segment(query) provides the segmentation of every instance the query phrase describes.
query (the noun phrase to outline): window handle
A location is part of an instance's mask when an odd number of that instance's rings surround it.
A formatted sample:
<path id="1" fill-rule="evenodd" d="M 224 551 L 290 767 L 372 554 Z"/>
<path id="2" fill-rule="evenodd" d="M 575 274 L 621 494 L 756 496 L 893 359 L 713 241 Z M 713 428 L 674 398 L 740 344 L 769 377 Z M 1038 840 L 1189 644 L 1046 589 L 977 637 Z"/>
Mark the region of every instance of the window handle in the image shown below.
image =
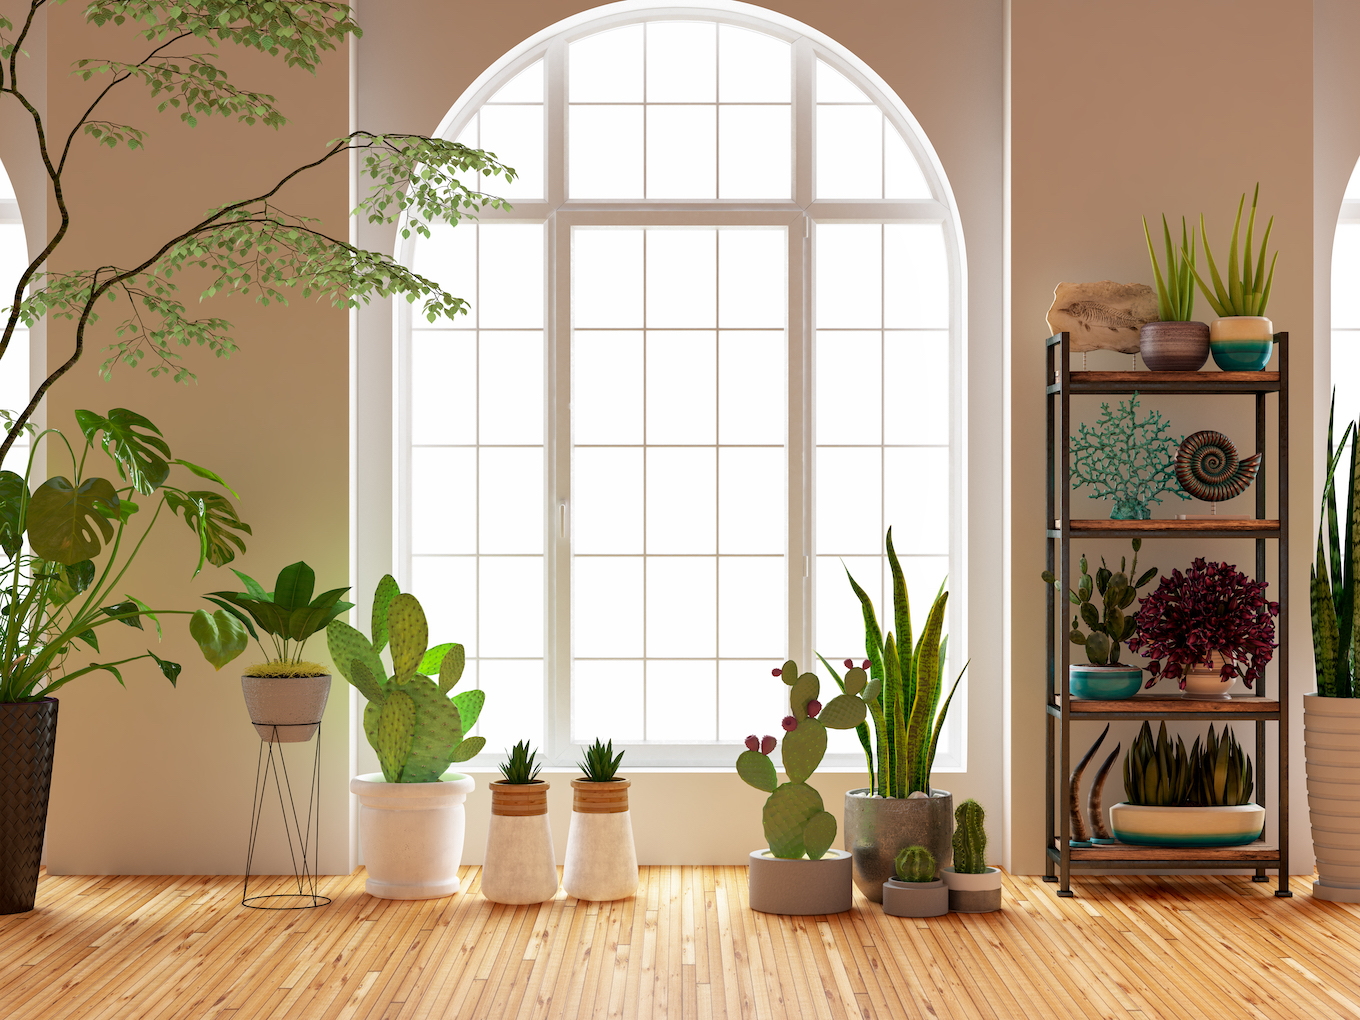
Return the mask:
<path id="1" fill-rule="evenodd" d="M 567 508 L 567 504 L 563 502 L 559 504 L 559 537 L 564 540 L 567 536 L 566 526 Z"/>

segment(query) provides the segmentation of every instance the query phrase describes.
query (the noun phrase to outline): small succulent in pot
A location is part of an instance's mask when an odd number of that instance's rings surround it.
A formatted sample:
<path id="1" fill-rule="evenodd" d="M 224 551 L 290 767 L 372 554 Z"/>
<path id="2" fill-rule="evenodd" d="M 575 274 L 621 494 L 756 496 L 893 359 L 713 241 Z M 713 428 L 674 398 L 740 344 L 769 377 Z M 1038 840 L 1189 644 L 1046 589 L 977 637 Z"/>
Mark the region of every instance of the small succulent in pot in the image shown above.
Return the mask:
<path id="1" fill-rule="evenodd" d="M 507 760 L 498 766 L 505 783 L 521 785 L 538 782 L 537 777 L 543 765 L 536 763 L 537 751 L 532 749 L 528 741 L 522 741 L 506 752 Z"/>
<path id="2" fill-rule="evenodd" d="M 1248 688 L 1263 675 L 1276 647 L 1274 617 L 1279 615 L 1279 603 L 1265 600 L 1267 581 L 1253 581 L 1230 564 L 1196 558 L 1188 571 L 1173 570 L 1141 603 L 1129 649 L 1150 659 L 1148 688 L 1162 676 L 1179 681 L 1184 689 L 1187 670 L 1197 665 L 1212 665 L 1214 652 L 1223 659 L 1219 675 L 1226 681 L 1238 676 Z"/>
<path id="3" fill-rule="evenodd" d="M 1128 803 L 1140 806 L 1178 806 L 1188 802 L 1193 776 L 1192 763 L 1182 738 L 1177 737 L 1174 748 L 1168 737 L 1165 722 L 1161 723 L 1157 739 L 1154 744 L 1149 723 L 1145 720 L 1137 737 L 1131 745 L 1124 761 L 1124 782 Z"/>
<path id="4" fill-rule="evenodd" d="M 1137 597 L 1137 593 L 1157 576 L 1158 568 L 1151 567 L 1131 583 L 1130 578 L 1136 576 L 1141 540 L 1136 538 L 1131 541 L 1134 554 L 1131 566 L 1122 556 L 1119 571 L 1113 571 L 1101 560 L 1101 566 L 1093 576 L 1088 571 L 1088 561 L 1084 554 L 1080 559 L 1080 578 L 1076 588 L 1068 591 L 1068 600 L 1078 607 L 1078 615 L 1073 617 L 1069 640 L 1084 647 L 1089 661 L 1097 665 L 1116 665 L 1120 663 L 1121 643 L 1129 640 L 1135 632 L 1138 613 L 1124 613 Z M 1061 589 L 1061 584 L 1052 571 L 1044 571 L 1041 579 Z M 1098 594 L 1103 604 L 1103 614 L 1092 600 Z M 1083 633 L 1080 628 L 1082 621 L 1091 629 L 1089 634 Z"/>
<path id="5" fill-rule="evenodd" d="M 1191 752 L 1193 771 L 1189 799 L 1189 804 L 1203 806 L 1228 806 L 1252 803 L 1254 784 L 1252 763 L 1245 751 L 1237 741 L 1231 729 L 1225 726 L 1221 739 L 1216 736 L 1212 722 L 1203 746 L 1197 736 Z"/>
<path id="6" fill-rule="evenodd" d="M 903 882 L 926 883 L 935 881 L 937 868 L 934 855 L 924 846 L 914 845 L 903 848 L 895 857 L 895 868 L 897 880 Z"/>
<path id="7" fill-rule="evenodd" d="M 594 743 L 585 749 L 582 761 L 579 764 L 585 781 L 594 782 L 613 782 L 624 754 L 622 750 L 615 756 L 612 750 L 612 739 L 607 743 L 602 742 L 597 738 Z"/>

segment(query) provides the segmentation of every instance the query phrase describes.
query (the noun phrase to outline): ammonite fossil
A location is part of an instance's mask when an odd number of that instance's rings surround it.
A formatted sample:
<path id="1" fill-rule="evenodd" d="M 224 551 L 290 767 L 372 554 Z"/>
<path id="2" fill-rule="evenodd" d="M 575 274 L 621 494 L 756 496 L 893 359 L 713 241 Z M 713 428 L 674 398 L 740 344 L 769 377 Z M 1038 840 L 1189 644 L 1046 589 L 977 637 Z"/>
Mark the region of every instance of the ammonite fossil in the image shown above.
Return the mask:
<path id="1" fill-rule="evenodd" d="M 1255 479 L 1262 460 L 1262 454 L 1258 453 L 1240 461 L 1234 444 L 1223 433 L 1205 429 L 1190 436 L 1180 444 L 1175 467 L 1177 480 L 1184 491 L 1201 500 L 1209 502 L 1227 501 L 1245 491 Z"/>

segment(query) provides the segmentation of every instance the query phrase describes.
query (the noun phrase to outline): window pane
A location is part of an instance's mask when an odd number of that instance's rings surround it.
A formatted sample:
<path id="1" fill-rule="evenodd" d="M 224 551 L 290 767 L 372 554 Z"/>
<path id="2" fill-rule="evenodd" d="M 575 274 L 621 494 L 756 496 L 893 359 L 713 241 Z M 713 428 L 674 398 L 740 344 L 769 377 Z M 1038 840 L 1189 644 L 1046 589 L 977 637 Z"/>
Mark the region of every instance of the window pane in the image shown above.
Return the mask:
<path id="1" fill-rule="evenodd" d="M 816 325 L 820 328 L 877 328 L 881 322 L 881 265 L 882 227 L 876 224 L 826 224 L 818 226 L 816 233 Z"/>
<path id="2" fill-rule="evenodd" d="M 411 452 L 411 538 L 413 554 L 476 553 L 477 519 L 476 482 L 476 450 L 469 448 L 416 447 Z"/>
<path id="3" fill-rule="evenodd" d="M 886 326 L 897 328 L 946 328 L 949 323 L 948 263 L 945 252 L 942 227 L 937 224 L 889 224 L 884 226 L 884 317 Z"/>
<path id="4" fill-rule="evenodd" d="M 779 666 L 780 655 L 768 666 L 762 662 L 740 661 L 720 661 L 718 666 L 719 722 L 719 741 L 741 742 L 750 734 L 761 736 L 779 729 L 780 711 L 787 713 L 787 705 L 781 706 L 779 693 L 788 690 L 781 681 L 771 676 L 770 670 Z"/>
<path id="5" fill-rule="evenodd" d="M 646 322 L 649 327 L 696 328 L 711 328 L 715 325 L 717 280 L 715 262 L 717 255 L 715 231 L 711 229 L 662 229 L 647 230 L 647 295 Z"/>
<path id="6" fill-rule="evenodd" d="M 719 452 L 719 552 L 784 554 L 787 528 L 784 512 L 786 497 L 786 470 L 784 449 L 779 448 L 723 448 Z"/>
<path id="7" fill-rule="evenodd" d="M 544 98 L 543 83 L 543 64 L 541 60 L 531 65 L 498 90 L 488 102 L 492 104 L 499 103 L 542 103 Z"/>
<path id="8" fill-rule="evenodd" d="M 716 561 L 715 557 L 648 557 L 646 582 L 647 652 L 649 657 L 713 657 L 716 653 L 716 626 L 717 604 Z M 649 692 L 654 688 L 649 681 Z"/>
<path id="9" fill-rule="evenodd" d="M 791 48 L 789 44 L 761 33 L 723 24 L 719 29 L 719 101 L 725 103 L 787 103 L 791 101 Z"/>
<path id="10" fill-rule="evenodd" d="M 786 337 L 783 331 L 724 332 L 719 333 L 719 441 L 723 443 L 764 444 L 784 445 L 786 433 L 785 415 L 786 369 Z"/>
<path id="11" fill-rule="evenodd" d="M 787 323 L 787 232 L 783 229 L 723 229 L 718 232 L 720 303 L 719 324 L 725 328 L 781 328 Z"/>
<path id="12" fill-rule="evenodd" d="M 0 223 L 0 308 L 7 308 L 12 304 L 14 288 L 28 263 L 28 258 L 23 227 L 17 223 Z"/>
<path id="13" fill-rule="evenodd" d="M 1344 223 L 1338 225 L 1334 243 L 1332 266 L 1332 327 L 1337 328 L 1360 328 L 1360 223 Z M 1342 379 L 1333 371 L 1333 379 Z"/>
<path id="14" fill-rule="evenodd" d="M 572 255 L 573 325 L 578 328 L 637 328 L 643 326 L 643 231 L 639 229 L 574 229 L 572 235 Z"/>
<path id="15" fill-rule="evenodd" d="M 879 444 L 882 440 L 881 415 L 883 372 L 879 331 L 843 332 L 819 330 L 816 335 L 816 441 L 820 444 Z M 905 384 L 916 377 L 914 371 L 894 378 Z"/>
<path id="16" fill-rule="evenodd" d="M 412 337 L 411 393 L 412 443 L 417 444 L 448 444 L 475 443 L 477 426 L 476 353 L 476 333 L 469 331 L 431 331 L 415 330 Z"/>
<path id="17" fill-rule="evenodd" d="M 644 740 L 644 666 L 641 659 L 622 661 L 578 660 L 574 664 L 572 676 L 572 740 L 583 744 L 598 739 L 607 739 L 619 743 Z"/>
<path id="18" fill-rule="evenodd" d="M 844 76 L 819 59 L 816 64 L 816 103 L 869 103 L 870 99 Z"/>
<path id="19" fill-rule="evenodd" d="M 884 451 L 884 503 L 885 523 L 893 527 L 895 549 L 900 554 L 949 554 L 949 456 L 947 448 L 889 448 Z"/>
<path id="20" fill-rule="evenodd" d="M 885 151 L 884 155 L 885 175 L 885 199 L 931 199 L 931 192 L 919 164 L 902 137 L 895 129 L 888 125 L 885 132 Z"/>
<path id="21" fill-rule="evenodd" d="M 576 444 L 639 443 L 643 442 L 643 335 L 641 331 L 596 332 L 577 330 L 573 333 L 572 366 L 573 390 L 572 406 L 573 438 Z"/>
<path id="22" fill-rule="evenodd" d="M 880 557 L 818 556 L 816 560 L 816 622 L 814 647 L 839 669 L 847 656 L 860 663 L 865 655 L 865 635 L 861 606 L 848 582 L 847 571 L 872 599 L 882 622 L 884 569 Z"/>
<path id="23" fill-rule="evenodd" d="M 824 554 L 876 554 L 882 549 L 883 531 L 881 524 L 881 452 L 879 448 L 822 447 L 817 450 L 816 474 L 816 539 L 818 552 Z"/>
<path id="24" fill-rule="evenodd" d="M 713 554 L 716 550 L 716 451 L 712 448 L 654 448 L 647 449 L 647 552 L 654 553 Z"/>
<path id="25" fill-rule="evenodd" d="M 817 110 L 816 131 L 816 197 L 820 199 L 879 199 L 883 194 L 882 113 L 874 106 L 819 106 Z"/>
<path id="26" fill-rule="evenodd" d="M 481 333 L 479 358 L 480 398 L 478 402 L 481 442 L 493 444 L 541 444 L 543 440 L 543 415 L 541 401 L 543 390 L 543 333 L 497 331 Z"/>
<path id="27" fill-rule="evenodd" d="M 436 281 L 456 296 L 464 298 L 473 304 L 469 318 L 457 320 L 459 325 L 476 325 L 477 301 L 476 291 L 477 225 L 465 223 L 457 228 L 444 224 L 430 224 L 430 238 L 418 237 L 415 248 L 413 266 L 415 272 Z M 427 324 L 420 315 L 418 306 L 413 318 L 417 324 Z"/>
<path id="28" fill-rule="evenodd" d="M 544 252 L 543 226 L 538 224 L 498 223 L 479 225 L 479 283 L 480 305 L 477 322 L 481 328 L 543 328 L 543 274 Z"/>
<path id="29" fill-rule="evenodd" d="M 713 103 L 716 98 L 716 25 L 702 22 L 651 22 L 646 27 L 646 98 L 649 103 Z"/>
<path id="30" fill-rule="evenodd" d="M 1345 422 L 1354 422 L 1360 414 L 1360 331 L 1333 331 L 1331 354 L 1331 375 L 1335 390 L 1335 406 L 1336 437 L 1338 441 Z"/>
<path id="31" fill-rule="evenodd" d="M 569 193 L 573 199 L 626 199 L 643 197 L 643 108 L 639 106 L 571 106 L 569 112 Z"/>
<path id="32" fill-rule="evenodd" d="M 689 742 L 708 742 L 715 739 L 717 698 L 715 662 L 682 662 L 650 660 L 647 667 L 647 738 L 652 741 Z"/>
<path id="33" fill-rule="evenodd" d="M 654 444 L 713 444 L 716 437 L 716 334 L 712 332 L 652 331 L 647 337 L 647 442 Z"/>
<path id="34" fill-rule="evenodd" d="M 792 138 L 790 106 L 727 106 L 718 107 L 719 141 L 719 196 L 724 199 L 790 199 L 792 192 Z"/>
<path id="35" fill-rule="evenodd" d="M 538 657 L 543 656 L 543 562 L 541 557 L 514 557 L 480 556 L 479 561 L 479 654 L 483 656 Z"/>
<path id="36" fill-rule="evenodd" d="M 481 112 L 480 147 L 495 154 L 498 160 L 516 170 L 516 180 L 507 184 L 503 176 L 480 177 L 479 190 L 513 199 L 542 199 L 544 195 L 544 139 L 542 106 L 486 106 Z"/>
<path id="37" fill-rule="evenodd" d="M 713 199 L 716 193 L 716 106 L 648 106 L 647 111 L 647 177 L 646 194 L 650 199 Z"/>
<path id="38" fill-rule="evenodd" d="M 747 657 L 764 658 L 778 664 L 786 647 L 787 616 L 786 611 L 786 565 L 783 557 L 725 557 L 719 557 L 719 654 L 725 657 Z M 758 666 L 753 672 L 760 675 Z"/>
<path id="39" fill-rule="evenodd" d="M 888 381 L 884 409 L 884 441 L 891 444 L 931 444 L 946 445 L 949 441 L 950 409 L 949 336 L 947 332 L 886 332 L 884 343 L 884 377 Z"/>
<path id="40" fill-rule="evenodd" d="M 428 619 L 432 643 L 455 641 L 463 644 L 468 658 L 478 654 L 477 627 L 477 560 L 473 556 L 435 557 L 413 556 L 412 561 L 412 583 L 410 591 L 421 603 Z"/>
<path id="41" fill-rule="evenodd" d="M 573 578 L 573 651 L 576 658 L 642 656 L 643 649 L 643 561 L 641 557 L 594 557 L 577 555 L 574 559 Z"/>
<path id="42" fill-rule="evenodd" d="M 568 98 L 572 103 L 595 102 L 613 103 L 624 102 L 641 102 L 643 98 L 643 26 L 632 25 L 594 34 L 571 43 L 568 48 Z"/>
<path id="43" fill-rule="evenodd" d="M 642 479 L 643 450 L 639 449 L 579 448 L 574 451 L 572 489 L 573 497 L 572 526 L 574 548 L 577 553 L 641 553 L 643 544 Z"/>
<path id="44" fill-rule="evenodd" d="M 521 661 L 485 660 L 478 662 L 478 687 L 486 693 L 486 699 L 474 733 L 486 738 L 488 752 L 499 755 L 520 741 L 527 740 L 536 747 L 542 747 L 544 742 L 543 722 L 544 668 L 542 660 Z M 457 690 L 471 689 L 463 682 Z"/>
<path id="45" fill-rule="evenodd" d="M 543 452 L 541 448 L 500 448 L 483 446 L 479 453 L 479 553 L 498 553 L 541 554 L 543 550 L 544 514 L 543 491 Z"/>

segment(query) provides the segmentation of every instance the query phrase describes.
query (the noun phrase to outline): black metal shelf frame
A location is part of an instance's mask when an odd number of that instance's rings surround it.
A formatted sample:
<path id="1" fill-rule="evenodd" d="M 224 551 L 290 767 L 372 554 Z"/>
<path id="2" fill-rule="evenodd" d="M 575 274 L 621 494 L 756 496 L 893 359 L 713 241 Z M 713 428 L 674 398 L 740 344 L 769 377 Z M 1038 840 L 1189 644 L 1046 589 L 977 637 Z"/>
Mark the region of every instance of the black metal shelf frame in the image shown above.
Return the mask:
<path id="1" fill-rule="evenodd" d="M 1289 822 L 1288 767 L 1289 715 L 1288 479 L 1289 365 L 1288 332 L 1276 333 L 1279 372 L 1245 373 L 1075 372 L 1070 371 L 1070 333 L 1059 333 L 1046 340 L 1046 503 L 1044 520 L 1059 527 L 1046 529 L 1046 566 L 1066 585 L 1070 579 L 1072 537 L 1247 538 L 1255 541 L 1255 578 L 1265 580 L 1268 542 L 1276 542 L 1278 555 L 1277 698 L 1260 712 L 1167 711 L 1085 712 L 1074 708 L 1069 688 L 1070 643 L 1057 634 L 1066 617 L 1059 614 L 1059 591 L 1047 585 L 1045 726 L 1046 730 L 1045 881 L 1058 883 L 1058 896 L 1071 897 L 1071 871 L 1186 868 L 1226 871 L 1254 870 L 1253 881 L 1268 882 L 1267 868 L 1278 868 L 1277 897 L 1289 897 Z M 1256 803 L 1270 810 L 1265 782 L 1266 722 L 1278 723 L 1277 789 L 1278 846 L 1263 847 L 1227 860 L 1186 859 L 1177 848 L 1145 849 L 1126 859 L 1073 859 L 1068 811 L 1072 762 L 1071 727 L 1072 720 L 1127 719 L 1225 719 L 1232 717 L 1255 722 Z M 1266 396 L 1277 394 L 1276 460 L 1262 464 L 1254 484 L 1256 519 L 1266 520 L 1267 472 L 1276 471 L 1279 526 L 1231 532 L 1211 530 L 1167 532 L 1145 524 L 1137 530 L 1102 528 L 1098 533 L 1072 528 L 1070 475 L 1071 397 L 1073 393 L 1125 394 L 1126 393 L 1233 394 L 1252 396 L 1255 404 L 1255 452 L 1265 452 L 1267 439 Z M 1265 699 L 1266 682 L 1263 677 L 1253 695 Z"/>

